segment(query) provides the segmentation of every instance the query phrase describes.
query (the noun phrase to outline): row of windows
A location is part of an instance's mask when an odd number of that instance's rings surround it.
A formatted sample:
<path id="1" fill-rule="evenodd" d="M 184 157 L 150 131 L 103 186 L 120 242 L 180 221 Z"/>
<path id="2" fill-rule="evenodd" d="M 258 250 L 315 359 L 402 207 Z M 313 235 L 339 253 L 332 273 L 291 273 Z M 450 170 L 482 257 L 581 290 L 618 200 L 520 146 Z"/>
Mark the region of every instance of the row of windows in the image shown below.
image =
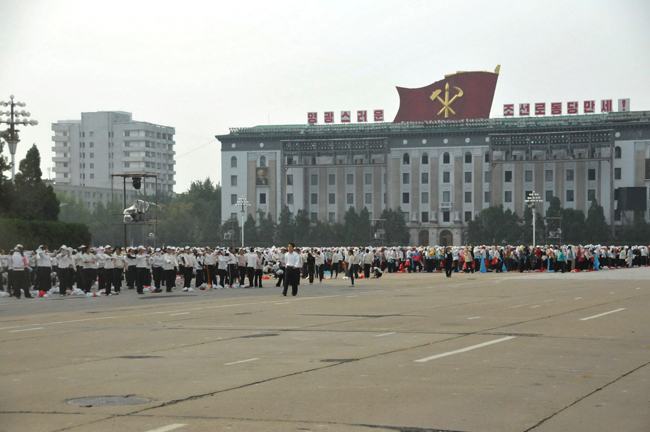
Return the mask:
<path id="1" fill-rule="evenodd" d="M 565 178 L 567 182 L 575 181 L 575 169 L 567 169 L 565 172 Z M 544 179 L 546 182 L 550 182 L 554 181 L 554 170 L 545 170 Z M 533 170 L 524 170 L 524 182 L 533 182 Z M 504 181 L 508 183 L 513 181 L 513 171 L 507 169 L 504 173 Z M 587 171 L 588 181 L 596 181 L 596 169 L 588 169 Z M 620 180 L 621 176 L 621 168 L 615 168 L 615 178 Z"/>
<path id="2" fill-rule="evenodd" d="M 442 156 L 442 164 L 451 164 L 451 157 L 449 152 L 445 152 Z M 473 158 L 471 152 L 466 152 L 464 156 L 464 163 L 468 164 L 472 163 Z M 410 156 L 407 152 L 403 154 L 402 162 L 405 166 L 410 164 Z M 423 153 L 421 157 L 421 164 L 429 164 L 429 157 L 427 153 Z M 486 154 L 486 162 L 488 162 Z"/>

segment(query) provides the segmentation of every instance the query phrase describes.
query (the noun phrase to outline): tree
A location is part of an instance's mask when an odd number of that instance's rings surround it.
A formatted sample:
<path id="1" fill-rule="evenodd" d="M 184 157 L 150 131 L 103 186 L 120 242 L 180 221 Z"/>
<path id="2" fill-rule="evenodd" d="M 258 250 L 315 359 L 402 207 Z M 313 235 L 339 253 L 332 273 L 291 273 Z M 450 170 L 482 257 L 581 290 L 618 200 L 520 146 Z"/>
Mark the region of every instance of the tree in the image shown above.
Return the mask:
<path id="1" fill-rule="evenodd" d="M 517 214 L 508 209 L 504 211 L 503 205 L 489 207 L 481 211 L 477 217 L 468 223 L 468 242 L 472 244 L 477 244 L 496 245 L 505 243 L 512 244 L 519 243 L 523 238 L 523 232 L 522 221 Z M 530 215 L 532 220 L 532 211 Z"/>
<path id="2" fill-rule="evenodd" d="M 386 233 L 386 245 L 408 245 L 410 236 L 409 235 L 401 208 L 395 209 L 385 209 L 381 214 L 381 219 L 385 219 Z"/>
<path id="3" fill-rule="evenodd" d="M 290 242 L 294 241 L 295 223 L 293 216 L 287 205 L 284 205 L 281 210 L 278 223 L 278 240 L 281 245 L 286 246 Z"/>
<path id="4" fill-rule="evenodd" d="M 585 242 L 596 244 L 605 244 L 609 239 L 609 227 L 605 219 L 603 207 L 597 204 L 597 200 L 593 200 L 589 209 L 587 217 L 585 221 Z"/>
<path id="5" fill-rule="evenodd" d="M 258 235 L 259 241 L 261 246 L 269 247 L 275 243 L 277 226 L 273 220 L 269 212 L 264 218 L 262 212 L 258 210 L 259 218 L 259 231 Z"/>
<path id="6" fill-rule="evenodd" d="M 584 241 L 585 235 L 585 216 L 583 210 L 567 209 L 562 209 L 562 242 L 565 244 L 580 244 Z"/>
<path id="7" fill-rule="evenodd" d="M 7 157 L 3 155 L 3 151 L 5 142 L 0 138 L 0 217 L 4 217 L 11 206 L 12 189 L 13 185 L 5 175 L 4 173 L 10 170 L 11 165 L 8 161 Z"/>
<path id="8" fill-rule="evenodd" d="M 247 218 L 244 224 L 244 237 L 245 245 L 254 246 L 259 246 L 259 233 L 257 228 L 255 219 L 252 214 L 249 213 Z"/>
<path id="9" fill-rule="evenodd" d="M 52 187 L 45 184 L 42 179 L 42 172 L 40 168 L 40 155 L 37 148 L 34 144 L 28 151 L 25 158 L 19 163 L 19 172 L 15 175 L 12 205 L 8 213 L 9 217 L 28 220 L 38 220 L 57 221 L 60 210 L 60 204 Z"/>
<path id="10" fill-rule="evenodd" d="M 310 220 L 308 210 L 302 209 L 297 212 L 295 219 L 294 244 L 295 242 L 298 246 L 307 244 L 309 242 L 310 228 Z"/>

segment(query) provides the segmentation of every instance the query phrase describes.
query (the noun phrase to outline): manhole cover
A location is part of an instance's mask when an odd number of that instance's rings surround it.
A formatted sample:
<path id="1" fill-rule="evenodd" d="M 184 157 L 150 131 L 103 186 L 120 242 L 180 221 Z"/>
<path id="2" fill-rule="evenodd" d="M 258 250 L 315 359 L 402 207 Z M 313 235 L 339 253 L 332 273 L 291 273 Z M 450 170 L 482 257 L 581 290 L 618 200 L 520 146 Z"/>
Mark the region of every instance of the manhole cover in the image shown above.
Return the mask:
<path id="1" fill-rule="evenodd" d="M 111 406 L 117 406 L 132 405 L 145 404 L 151 402 L 151 399 L 131 396 L 99 396 L 97 397 L 92 397 L 73 399 L 66 402 L 67 404 L 82 407 Z"/>

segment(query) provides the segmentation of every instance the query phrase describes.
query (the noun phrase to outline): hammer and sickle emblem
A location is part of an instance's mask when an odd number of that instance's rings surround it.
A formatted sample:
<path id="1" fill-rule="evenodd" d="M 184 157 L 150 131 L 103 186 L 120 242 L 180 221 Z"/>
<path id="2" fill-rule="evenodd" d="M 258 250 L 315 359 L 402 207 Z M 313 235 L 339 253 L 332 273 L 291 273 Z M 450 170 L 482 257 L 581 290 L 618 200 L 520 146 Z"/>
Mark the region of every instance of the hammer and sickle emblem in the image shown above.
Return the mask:
<path id="1" fill-rule="evenodd" d="M 439 111 L 437 115 L 441 115 L 444 111 L 445 115 L 445 119 L 449 117 L 449 112 L 456 116 L 456 112 L 450 106 L 457 98 L 462 97 L 464 93 L 462 89 L 454 86 L 453 88 L 459 92 L 450 99 L 449 98 L 449 84 L 447 83 L 445 87 L 445 98 L 444 100 L 439 96 L 442 90 L 435 90 L 429 98 L 433 101 L 438 100 L 444 107 Z"/>

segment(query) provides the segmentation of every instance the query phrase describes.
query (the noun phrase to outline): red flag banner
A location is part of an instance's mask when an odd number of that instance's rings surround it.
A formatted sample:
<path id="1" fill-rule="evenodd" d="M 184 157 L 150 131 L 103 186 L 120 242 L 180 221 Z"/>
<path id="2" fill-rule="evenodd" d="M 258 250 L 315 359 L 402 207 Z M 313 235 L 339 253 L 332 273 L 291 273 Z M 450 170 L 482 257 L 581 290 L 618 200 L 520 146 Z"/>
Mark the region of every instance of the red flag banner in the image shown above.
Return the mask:
<path id="1" fill-rule="evenodd" d="M 400 98 L 400 107 L 393 123 L 417 121 L 451 120 L 489 118 L 499 73 L 500 66 L 493 72 L 459 72 L 445 76 L 445 79 L 421 88 L 412 89 L 397 87 Z"/>

